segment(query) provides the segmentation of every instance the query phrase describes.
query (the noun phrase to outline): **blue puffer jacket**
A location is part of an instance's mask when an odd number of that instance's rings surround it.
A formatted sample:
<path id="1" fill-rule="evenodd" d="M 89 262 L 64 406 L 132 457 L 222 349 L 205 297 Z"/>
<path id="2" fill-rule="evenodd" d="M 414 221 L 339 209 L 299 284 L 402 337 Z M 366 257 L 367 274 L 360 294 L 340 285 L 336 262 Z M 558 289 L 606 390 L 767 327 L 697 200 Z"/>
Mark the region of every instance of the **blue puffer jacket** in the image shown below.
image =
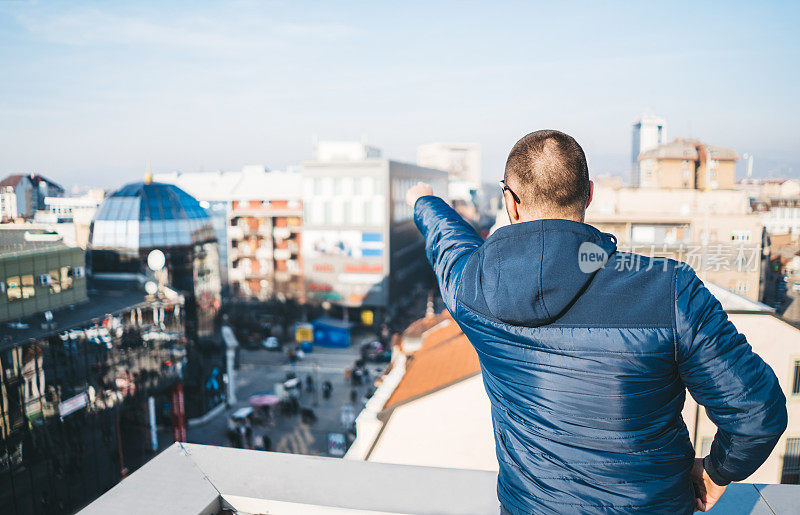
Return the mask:
<path id="1" fill-rule="evenodd" d="M 689 267 L 674 261 L 618 252 L 613 237 L 585 224 L 563 220 L 543 220 L 502 227 L 484 242 L 458 214 L 439 198 L 427 195 L 415 203 L 415 222 L 425 238 L 426 252 L 438 279 L 445 304 L 479 353 L 485 387 L 491 402 L 499 470 L 497 496 L 510 513 L 692 513 L 694 494 L 688 475 L 695 455 L 681 414 L 687 387 L 719 429 L 704 465 L 713 479 L 722 484 L 746 478 L 765 461 L 788 423 L 784 397 L 774 373 L 730 323 L 720 305 Z"/>

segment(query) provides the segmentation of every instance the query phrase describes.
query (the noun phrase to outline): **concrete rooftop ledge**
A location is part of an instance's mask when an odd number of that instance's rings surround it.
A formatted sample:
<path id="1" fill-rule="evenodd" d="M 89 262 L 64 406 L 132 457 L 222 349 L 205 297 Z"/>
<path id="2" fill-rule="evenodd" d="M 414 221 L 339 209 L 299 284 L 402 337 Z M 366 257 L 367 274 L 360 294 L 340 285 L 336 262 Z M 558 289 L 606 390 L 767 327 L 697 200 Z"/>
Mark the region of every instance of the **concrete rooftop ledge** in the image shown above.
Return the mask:
<path id="1" fill-rule="evenodd" d="M 499 513 L 499 505 L 495 492 L 496 473 L 490 472 L 395 465 L 192 444 L 175 443 L 79 513 L 87 515 L 142 514 L 164 513 L 181 514 L 215 514 L 227 509 L 240 513 L 316 514 L 341 513 L 446 513 L 451 514 Z"/>
<path id="2" fill-rule="evenodd" d="M 499 504 L 496 497 L 496 472 L 397 465 L 189 444 L 175 443 L 82 511 L 84 515 L 147 514 L 158 513 L 214 515 L 226 511 L 242 514 L 339 514 L 345 513 L 499 514 Z M 709 513 L 728 514 L 775 514 L 796 512 L 800 485 L 757 485 L 740 483 L 731 485 L 720 503 Z"/>

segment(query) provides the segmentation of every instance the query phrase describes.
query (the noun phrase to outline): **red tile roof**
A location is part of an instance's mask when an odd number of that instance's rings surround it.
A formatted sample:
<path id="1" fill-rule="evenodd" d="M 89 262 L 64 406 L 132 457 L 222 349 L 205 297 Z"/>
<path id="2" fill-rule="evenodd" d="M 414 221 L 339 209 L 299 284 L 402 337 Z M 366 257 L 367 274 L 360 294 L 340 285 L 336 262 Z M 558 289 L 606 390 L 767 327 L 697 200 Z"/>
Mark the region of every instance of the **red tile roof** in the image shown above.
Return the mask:
<path id="1" fill-rule="evenodd" d="M 25 176 L 21 174 L 13 174 L 6 177 L 0 181 L 0 187 L 8 187 L 6 186 L 16 187 L 19 183 Z"/>
<path id="2" fill-rule="evenodd" d="M 451 320 L 448 325 L 434 330 L 423 339 L 422 348 L 408 358 L 405 374 L 384 406 L 386 410 L 401 404 L 428 394 L 478 373 L 480 369 L 477 355 L 471 344 L 455 322 Z"/>

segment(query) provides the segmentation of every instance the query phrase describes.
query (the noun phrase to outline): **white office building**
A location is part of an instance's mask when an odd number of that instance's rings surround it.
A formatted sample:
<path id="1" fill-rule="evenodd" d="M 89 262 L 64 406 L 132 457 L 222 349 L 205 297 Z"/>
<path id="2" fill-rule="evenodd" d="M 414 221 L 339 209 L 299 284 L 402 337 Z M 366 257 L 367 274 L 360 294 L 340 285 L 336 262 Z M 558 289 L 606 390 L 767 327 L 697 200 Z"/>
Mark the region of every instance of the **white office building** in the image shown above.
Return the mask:
<path id="1" fill-rule="evenodd" d="M 384 308 L 411 289 L 426 273 L 423 243 L 413 221 L 413 210 L 405 202 L 405 194 L 408 188 L 420 180 L 430 183 L 437 195 L 447 197 L 447 174 L 442 171 L 394 161 L 382 157 L 378 150 L 363 143 L 343 142 L 320 142 L 316 144 L 315 159 L 302 163 L 304 220 L 302 244 L 303 270 L 308 298 L 349 307 L 366 306 Z"/>

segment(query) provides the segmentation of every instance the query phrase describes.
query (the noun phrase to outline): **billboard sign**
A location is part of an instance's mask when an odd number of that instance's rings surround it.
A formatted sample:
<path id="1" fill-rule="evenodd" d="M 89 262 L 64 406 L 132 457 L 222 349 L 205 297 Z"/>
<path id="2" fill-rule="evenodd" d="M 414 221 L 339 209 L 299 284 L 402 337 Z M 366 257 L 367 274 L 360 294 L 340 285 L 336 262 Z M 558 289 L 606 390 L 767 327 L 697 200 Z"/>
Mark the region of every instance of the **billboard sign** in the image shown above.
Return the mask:
<path id="1" fill-rule="evenodd" d="M 305 230 L 303 236 L 303 256 L 308 258 L 345 257 L 353 258 L 382 257 L 384 248 L 383 235 L 378 232 L 363 232 L 355 230 Z"/>

